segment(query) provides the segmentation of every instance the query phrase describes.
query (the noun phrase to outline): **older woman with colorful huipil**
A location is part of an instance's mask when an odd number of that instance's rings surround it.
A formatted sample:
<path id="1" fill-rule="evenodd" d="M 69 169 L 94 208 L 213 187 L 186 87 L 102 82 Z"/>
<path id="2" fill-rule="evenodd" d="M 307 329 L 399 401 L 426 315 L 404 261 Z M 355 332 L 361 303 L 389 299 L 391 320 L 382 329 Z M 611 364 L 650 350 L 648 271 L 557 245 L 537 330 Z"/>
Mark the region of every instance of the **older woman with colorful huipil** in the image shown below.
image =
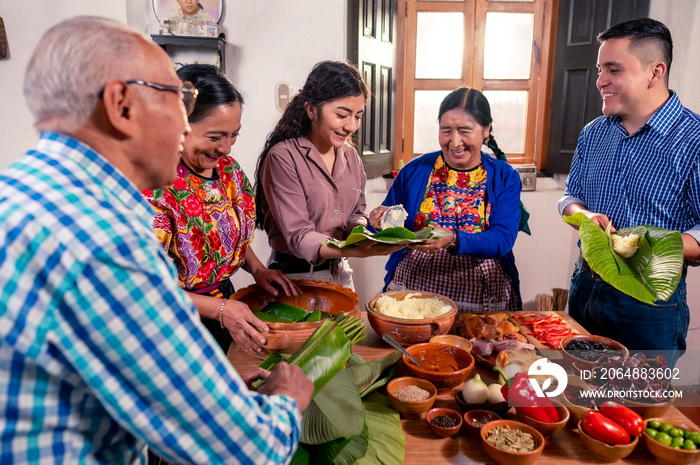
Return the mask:
<path id="1" fill-rule="evenodd" d="M 481 311 L 522 310 L 518 274 L 512 251 L 519 228 L 521 180 L 516 170 L 507 163 L 482 151 L 483 144 L 505 159 L 492 136 L 492 120 L 489 103 L 482 93 L 472 88 L 462 87 L 450 93 L 441 103 L 438 117 L 440 151 L 425 154 L 411 161 L 400 171 L 382 205 L 370 213 L 372 227 L 379 228 L 388 206 L 403 205 L 408 214 L 405 227 L 415 231 L 428 227 L 444 228 L 452 231 L 452 235 L 414 245 L 392 254 L 386 266 L 385 291 L 410 290 L 435 292 L 454 300 L 461 311 Z"/>
<path id="2" fill-rule="evenodd" d="M 268 326 L 255 317 L 245 304 L 227 298 L 235 292 L 229 278 L 241 267 L 253 275 L 257 284 L 276 295 L 279 289 L 289 295 L 299 295 L 299 288 L 280 271 L 267 269 L 259 260 L 250 246 L 255 226 L 255 203 L 253 189 L 238 163 L 229 155 L 241 128 L 242 95 L 214 65 L 186 65 L 177 72 L 181 80 L 192 82 L 199 92 L 195 107 L 188 119 L 192 130 L 184 140 L 176 181 L 162 189 L 151 190 L 143 192 L 156 211 L 154 226 L 157 236 L 176 265 L 180 284 L 191 296 L 205 324 L 226 352 L 232 337 L 240 347 L 257 351 L 266 341 L 261 333 L 268 331 Z"/>

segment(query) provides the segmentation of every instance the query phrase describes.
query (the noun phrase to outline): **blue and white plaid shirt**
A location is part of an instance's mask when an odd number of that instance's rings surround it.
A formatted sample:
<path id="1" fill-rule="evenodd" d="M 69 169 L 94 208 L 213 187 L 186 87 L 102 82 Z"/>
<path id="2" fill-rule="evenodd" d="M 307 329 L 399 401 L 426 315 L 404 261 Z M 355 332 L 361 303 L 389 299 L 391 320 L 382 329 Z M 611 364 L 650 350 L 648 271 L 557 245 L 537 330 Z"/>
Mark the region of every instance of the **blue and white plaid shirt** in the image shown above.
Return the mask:
<path id="1" fill-rule="evenodd" d="M 271 463 L 287 461 L 298 444 L 301 420 L 295 400 L 281 396 L 266 396 L 249 391 L 203 326 L 189 298 L 176 284 L 175 269 L 152 231 L 153 212 L 134 185 L 100 155 L 74 139 L 55 133 L 43 133 L 36 147 L 0 174 L 0 464 L 146 463 L 145 442 L 160 455 L 177 463 Z"/>
<path id="2" fill-rule="evenodd" d="M 619 118 L 602 116 L 589 123 L 580 134 L 567 183 L 565 195 L 559 202 L 559 214 L 571 203 L 582 203 L 588 210 L 607 215 L 616 228 L 648 224 L 692 235 L 696 240 L 700 241 L 700 117 L 683 106 L 674 91 L 668 101 L 634 134 L 628 135 Z"/>

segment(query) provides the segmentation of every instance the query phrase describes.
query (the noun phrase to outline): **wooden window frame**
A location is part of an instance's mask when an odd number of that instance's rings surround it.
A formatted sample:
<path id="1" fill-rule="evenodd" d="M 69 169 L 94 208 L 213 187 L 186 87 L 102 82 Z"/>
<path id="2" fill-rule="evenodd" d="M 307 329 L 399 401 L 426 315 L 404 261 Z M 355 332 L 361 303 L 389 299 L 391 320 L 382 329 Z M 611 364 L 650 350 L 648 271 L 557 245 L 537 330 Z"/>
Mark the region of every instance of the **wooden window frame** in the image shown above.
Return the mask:
<path id="1" fill-rule="evenodd" d="M 400 116 L 396 120 L 395 133 L 395 166 L 409 161 L 421 153 L 409 153 L 414 141 L 414 96 L 416 90 L 452 90 L 461 86 L 470 86 L 482 91 L 499 90 L 527 90 L 528 94 L 524 148 L 524 153 L 506 153 L 511 164 L 535 164 L 541 171 L 546 161 L 550 95 L 555 32 L 556 0 L 535 0 L 531 2 L 499 2 L 484 0 L 445 1 L 401 0 L 398 6 L 398 38 L 396 114 Z M 466 38 L 463 53 L 463 79 L 415 79 L 417 16 L 418 12 L 464 12 L 464 31 L 474 31 L 471 41 L 474 47 L 469 47 L 470 39 Z M 525 80 L 483 80 L 485 30 L 486 12 L 532 13 L 534 20 L 530 79 Z"/>

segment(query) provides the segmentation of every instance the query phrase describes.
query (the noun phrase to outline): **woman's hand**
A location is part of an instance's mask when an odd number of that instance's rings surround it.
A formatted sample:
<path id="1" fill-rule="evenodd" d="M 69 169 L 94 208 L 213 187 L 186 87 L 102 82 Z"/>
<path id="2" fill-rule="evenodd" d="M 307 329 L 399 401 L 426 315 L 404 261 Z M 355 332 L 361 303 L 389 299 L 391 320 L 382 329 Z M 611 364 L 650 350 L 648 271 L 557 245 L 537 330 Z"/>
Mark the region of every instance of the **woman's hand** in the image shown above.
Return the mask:
<path id="1" fill-rule="evenodd" d="M 226 299 L 222 315 L 223 324 L 229 331 L 236 344 L 244 350 L 260 352 L 266 340 L 261 333 L 265 333 L 269 331 L 269 327 L 263 322 L 256 317 L 247 305 L 236 300 Z"/>
<path id="2" fill-rule="evenodd" d="M 369 215 L 369 221 L 371 226 L 376 230 L 381 230 L 381 221 L 384 215 L 389 208 L 389 207 L 380 205 L 371 211 Z"/>
<path id="3" fill-rule="evenodd" d="M 440 249 L 451 246 L 454 242 L 455 234 L 452 229 L 448 229 L 453 234 L 443 237 L 434 239 L 430 239 L 416 244 L 412 244 L 408 245 L 408 248 L 426 253 L 433 254 L 437 252 Z M 441 228 L 436 226 L 435 229 L 445 229 L 447 228 Z"/>
<path id="4" fill-rule="evenodd" d="M 296 296 L 302 294 L 301 289 L 297 286 L 295 282 L 290 279 L 279 270 L 272 270 L 265 267 L 259 267 L 253 274 L 254 279 L 258 285 L 273 295 L 278 296 L 278 289 L 272 284 L 274 283 L 278 284 L 288 296 L 292 295 Z"/>

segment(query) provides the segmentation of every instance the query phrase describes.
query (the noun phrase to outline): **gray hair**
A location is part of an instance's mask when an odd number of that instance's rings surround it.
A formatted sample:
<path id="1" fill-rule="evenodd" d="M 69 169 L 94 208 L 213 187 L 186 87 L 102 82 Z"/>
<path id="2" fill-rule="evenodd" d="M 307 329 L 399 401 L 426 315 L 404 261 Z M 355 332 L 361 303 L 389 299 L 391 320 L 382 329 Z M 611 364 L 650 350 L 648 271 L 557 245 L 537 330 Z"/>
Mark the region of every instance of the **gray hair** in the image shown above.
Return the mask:
<path id="1" fill-rule="evenodd" d="M 111 19 L 87 16 L 81 16 L 66 20 L 52 27 L 45 33 L 30 60 L 25 74 L 24 93 L 27 104 L 35 119 L 35 124 L 54 118 L 59 119 L 70 130 L 84 125 L 97 105 L 100 92 L 111 79 L 129 79 L 128 72 L 134 68 L 133 59 L 142 55 L 141 51 L 147 39 L 140 33 Z"/>

